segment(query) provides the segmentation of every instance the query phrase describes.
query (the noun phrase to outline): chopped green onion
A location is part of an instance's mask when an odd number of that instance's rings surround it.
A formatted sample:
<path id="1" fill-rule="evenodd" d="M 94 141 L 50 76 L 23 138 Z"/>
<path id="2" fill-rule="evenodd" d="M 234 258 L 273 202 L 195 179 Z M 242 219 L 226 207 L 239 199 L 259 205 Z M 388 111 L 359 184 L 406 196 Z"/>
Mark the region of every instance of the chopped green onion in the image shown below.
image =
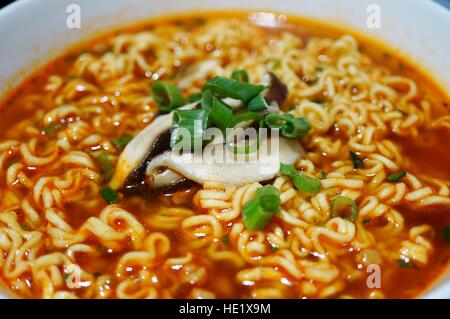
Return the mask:
<path id="1" fill-rule="evenodd" d="M 188 102 L 191 103 L 195 102 L 200 101 L 202 97 L 202 93 L 195 93 L 188 96 Z"/>
<path id="2" fill-rule="evenodd" d="M 335 217 L 339 217 L 343 216 L 342 211 L 346 208 L 350 208 L 350 211 L 345 218 L 352 222 L 355 222 L 358 216 L 358 207 L 356 203 L 353 199 L 343 196 L 338 196 L 333 200 L 332 205 L 332 216 Z"/>
<path id="3" fill-rule="evenodd" d="M 229 107 L 218 98 L 213 95 L 210 90 L 204 90 L 201 101 L 202 108 L 208 112 L 208 119 L 217 127 L 223 130 L 226 129 L 233 118 L 233 114 L 231 108 Z"/>
<path id="4" fill-rule="evenodd" d="M 171 136 L 170 143 L 170 147 L 173 148 L 177 144 L 181 142 L 183 143 L 182 147 L 188 147 L 192 150 L 202 147 L 203 143 L 203 136 L 207 125 L 208 117 L 208 112 L 203 109 L 197 109 L 193 110 L 177 110 L 174 112 Z M 185 134 L 189 134 L 189 136 L 190 140 L 184 142 L 183 138 Z"/>
<path id="5" fill-rule="evenodd" d="M 112 188 L 108 187 L 105 187 L 100 190 L 100 193 L 103 198 L 108 204 L 112 204 L 116 202 L 118 200 L 118 196 L 117 194 Z"/>
<path id="6" fill-rule="evenodd" d="M 100 169 L 100 183 L 104 183 L 108 182 L 111 178 L 114 172 L 114 168 L 113 164 L 109 161 L 107 154 L 101 153 L 96 159 L 97 165 Z"/>
<path id="7" fill-rule="evenodd" d="M 255 195 L 251 200 L 244 204 L 242 209 L 243 215 L 243 221 L 245 226 L 250 230 L 263 230 L 270 221 L 274 215 L 278 213 L 281 202 L 278 189 L 271 185 L 267 185 L 257 189 Z"/>
<path id="8" fill-rule="evenodd" d="M 230 236 L 227 234 L 226 234 L 222 236 L 221 240 L 223 244 L 228 245 L 229 245 L 230 241 Z"/>
<path id="9" fill-rule="evenodd" d="M 64 128 L 64 125 L 60 123 L 50 123 L 49 125 L 42 129 L 43 133 L 50 138 L 51 138 L 55 137 L 58 132 Z"/>
<path id="10" fill-rule="evenodd" d="M 304 136 L 308 133 L 311 128 L 311 126 L 306 118 L 302 117 L 295 117 L 291 114 L 277 114 L 273 113 L 265 116 L 265 124 L 269 127 L 273 129 L 280 129 L 282 135 L 287 138 L 296 138 L 300 136 Z"/>
<path id="11" fill-rule="evenodd" d="M 301 172 L 297 171 L 293 165 L 289 165 L 280 163 L 280 173 L 289 176 L 297 189 L 303 192 L 314 194 L 318 193 L 320 190 L 320 180 L 310 177 Z"/>
<path id="12" fill-rule="evenodd" d="M 280 248 L 274 245 L 270 245 L 272 251 L 275 252 Z"/>
<path id="13" fill-rule="evenodd" d="M 311 127 L 307 119 L 303 117 L 301 118 L 294 117 L 293 115 L 289 114 L 285 114 L 285 119 L 287 119 L 287 122 L 284 127 L 281 128 L 281 132 L 284 137 L 289 138 L 296 138 L 300 136 L 304 136 L 308 133 L 311 128 Z"/>
<path id="14" fill-rule="evenodd" d="M 248 110 L 250 111 L 257 112 L 265 110 L 269 107 L 265 99 L 262 95 L 259 94 L 251 100 L 250 101 L 248 105 Z"/>
<path id="15" fill-rule="evenodd" d="M 271 128 L 274 129 L 281 129 L 284 125 L 286 121 L 284 120 L 283 115 L 284 114 L 269 114 L 265 116 L 264 120 L 266 125 Z"/>
<path id="16" fill-rule="evenodd" d="M 232 79 L 238 80 L 239 81 L 248 83 L 249 82 L 249 78 L 248 73 L 244 70 L 237 70 L 232 72 Z"/>
<path id="17" fill-rule="evenodd" d="M 164 113 L 168 113 L 177 108 L 183 105 L 185 102 L 181 92 L 177 87 L 171 84 L 160 81 L 156 81 L 152 87 L 152 94 L 153 98 L 157 104 L 159 112 Z"/>
<path id="18" fill-rule="evenodd" d="M 233 79 L 217 76 L 205 83 L 204 90 L 210 89 L 213 93 L 222 97 L 230 97 L 236 99 L 242 100 L 243 102 L 247 103 L 253 98 L 258 95 L 261 91 L 265 89 L 265 86 L 261 85 L 257 85 L 243 82 Z"/>
<path id="19" fill-rule="evenodd" d="M 418 268 L 413 262 L 404 260 L 405 259 L 399 259 L 398 258 L 397 263 L 400 268 L 419 269 Z"/>
<path id="20" fill-rule="evenodd" d="M 352 160 L 354 169 L 359 169 L 364 167 L 364 163 L 362 159 L 355 153 L 351 151 L 349 153 Z"/>
<path id="21" fill-rule="evenodd" d="M 402 170 L 399 171 L 392 174 L 387 177 L 388 182 L 393 183 L 395 183 L 399 181 L 405 176 L 406 176 L 406 172 Z"/>
<path id="22" fill-rule="evenodd" d="M 444 239 L 447 243 L 450 243 L 450 225 L 447 225 L 442 231 L 442 235 Z"/>
<path id="23" fill-rule="evenodd" d="M 322 104 L 326 102 L 326 100 L 324 99 L 315 99 L 311 100 L 312 102 L 318 104 Z"/>
<path id="24" fill-rule="evenodd" d="M 363 219 L 362 224 L 367 225 L 367 224 L 371 224 L 372 220 L 371 222 L 371 219 Z"/>
<path id="25" fill-rule="evenodd" d="M 204 90 L 202 93 L 201 100 L 200 100 L 202 108 L 208 111 L 212 109 L 214 95 L 212 94 L 211 90 Z"/>
<path id="26" fill-rule="evenodd" d="M 233 118 L 233 113 L 231 109 L 219 99 L 215 97 L 213 97 L 213 102 L 211 110 L 209 112 L 209 117 L 212 123 L 213 123 L 219 128 L 223 130 L 225 130 L 226 129 Z"/>
<path id="27" fill-rule="evenodd" d="M 253 121 L 257 121 L 261 120 L 262 116 L 260 114 L 253 112 L 247 112 L 238 115 L 234 117 L 232 121 L 230 122 L 229 127 L 232 128 L 236 127 L 239 123 Z"/>
<path id="28" fill-rule="evenodd" d="M 133 138 L 133 136 L 129 135 L 123 135 L 123 136 L 113 141 L 112 142 L 113 145 L 119 149 L 123 149 Z"/>

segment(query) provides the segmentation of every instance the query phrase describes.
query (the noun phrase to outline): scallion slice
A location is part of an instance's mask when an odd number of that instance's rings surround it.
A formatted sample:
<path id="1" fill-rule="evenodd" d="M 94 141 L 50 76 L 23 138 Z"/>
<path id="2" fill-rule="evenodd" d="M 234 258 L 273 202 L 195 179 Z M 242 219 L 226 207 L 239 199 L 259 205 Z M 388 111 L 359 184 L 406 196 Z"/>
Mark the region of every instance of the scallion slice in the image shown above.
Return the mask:
<path id="1" fill-rule="evenodd" d="M 123 135 L 123 136 L 117 139 L 112 141 L 112 143 L 116 148 L 121 149 L 125 148 L 125 147 L 133 138 L 133 136 L 129 135 Z"/>
<path id="2" fill-rule="evenodd" d="M 389 175 L 387 178 L 387 181 L 391 183 L 395 183 L 399 181 L 405 176 L 406 176 L 406 172 L 402 170 L 399 171 Z"/>
<path id="3" fill-rule="evenodd" d="M 248 83 L 249 82 L 249 78 L 248 73 L 244 70 L 237 70 L 232 72 L 232 79 L 238 80 L 239 81 Z"/>
<path id="4" fill-rule="evenodd" d="M 108 182 L 111 178 L 114 172 L 114 168 L 113 164 L 109 161 L 107 154 L 103 153 L 96 158 L 97 165 L 100 169 L 100 183 L 104 183 Z"/>
<path id="5" fill-rule="evenodd" d="M 362 159 L 355 153 L 351 151 L 349 153 L 350 157 L 352 160 L 354 169 L 359 169 L 364 167 L 364 163 Z"/>
<path id="6" fill-rule="evenodd" d="M 230 241 L 230 236 L 227 234 L 226 234 L 222 236 L 221 240 L 224 245 L 229 245 Z"/>
<path id="7" fill-rule="evenodd" d="M 289 176 L 297 189 L 303 192 L 314 194 L 317 194 L 320 190 L 320 180 L 318 179 L 312 178 L 308 176 L 301 172 L 297 171 L 293 165 L 289 165 L 280 163 L 280 173 Z"/>
<path id="8" fill-rule="evenodd" d="M 232 121 L 230 122 L 229 127 L 232 128 L 236 127 L 239 124 L 243 122 L 257 121 L 261 120 L 262 116 L 260 114 L 253 112 L 247 112 L 238 115 L 234 117 Z"/>
<path id="9" fill-rule="evenodd" d="M 177 108 L 181 106 L 185 103 L 183 96 L 180 90 L 175 86 L 171 84 L 165 82 L 159 81 L 155 81 L 152 87 L 152 96 L 158 106 L 159 113 L 168 113 Z"/>
<path id="10" fill-rule="evenodd" d="M 203 108 L 208 112 L 208 117 L 210 121 L 217 127 L 223 130 L 225 130 L 233 119 L 233 114 L 231 108 L 229 107 L 218 98 L 212 94 L 211 90 L 205 90 L 202 95 L 201 103 Z"/>
<path id="11" fill-rule="evenodd" d="M 300 136 L 304 136 L 308 133 L 311 128 L 311 127 L 307 119 L 303 117 L 301 118 L 294 117 L 293 115 L 289 114 L 285 114 L 285 119 L 287 119 L 287 122 L 284 127 L 281 128 L 281 132 L 284 137 L 289 138 L 296 138 Z"/>
<path id="12" fill-rule="evenodd" d="M 118 201 L 118 195 L 112 188 L 108 187 L 103 187 L 105 188 L 100 189 L 100 193 L 103 198 L 108 204 L 112 204 Z"/>
<path id="13" fill-rule="evenodd" d="M 195 93 L 188 96 L 188 102 L 191 103 L 195 102 L 200 101 L 202 97 L 202 93 Z"/>
<path id="14" fill-rule="evenodd" d="M 284 119 L 282 115 L 283 114 L 279 114 L 273 113 L 274 114 L 269 114 L 265 116 L 264 120 L 266 125 L 270 128 L 275 129 L 280 129 L 284 126 L 286 121 Z"/>
<path id="15" fill-rule="evenodd" d="M 397 262 L 398 266 L 401 268 L 418 269 L 417 265 L 411 261 L 410 260 L 398 259 Z"/>
<path id="16" fill-rule="evenodd" d="M 257 85 L 239 81 L 235 79 L 231 79 L 223 77 L 217 76 L 207 82 L 206 83 L 203 89 L 205 90 L 209 89 L 215 94 L 222 97 L 228 97 L 241 100 L 245 103 L 247 103 L 253 98 L 258 95 L 261 91 L 265 89 L 265 86 L 261 85 Z"/>
<path id="17" fill-rule="evenodd" d="M 250 230 L 263 230 L 270 221 L 274 215 L 278 213 L 281 202 L 278 189 L 271 185 L 267 185 L 257 189 L 255 195 L 251 200 L 244 204 L 242 209 L 243 215 L 243 221 L 245 226 Z"/>
<path id="18" fill-rule="evenodd" d="M 445 241 L 450 244 L 450 225 L 447 225 L 447 226 L 443 228 L 442 233 L 442 235 Z"/>
<path id="19" fill-rule="evenodd" d="M 332 205 L 332 216 L 335 217 L 342 217 L 354 223 L 356 220 L 358 216 L 358 207 L 356 203 L 353 199 L 343 196 L 338 196 L 333 200 Z"/>
<path id="20" fill-rule="evenodd" d="M 280 129 L 282 135 L 287 138 L 296 138 L 301 136 L 305 136 L 311 128 L 311 126 L 307 119 L 303 117 L 295 117 L 291 114 L 277 114 L 273 113 L 265 116 L 265 124 L 269 127 L 273 129 Z"/>
<path id="21" fill-rule="evenodd" d="M 55 137 L 58 132 L 64 128 L 64 125 L 60 123 L 50 123 L 49 125 L 42 129 L 42 131 L 44 134 L 50 138 L 51 138 Z"/>
<path id="22" fill-rule="evenodd" d="M 190 149 L 191 150 L 202 147 L 203 143 L 203 136 L 207 125 L 208 119 L 208 112 L 203 109 L 196 109 L 194 110 L 176 110 L 174 113 L 173 120 L 170 143 L 170 147 L 172 148 L 179 143 L 183 143 L 182 146 Z M 184 137 L 189 137 L 189 140 L 184 140 Z"/>
<path id="23" fill-rule="evenodd" d="M 251 100 L 250 101 L 248 105 L 248 110 L 250 111 L 257 112 L 265 110 L 269 107 L 265 99 L 262 95 L 259 94 Z"/>

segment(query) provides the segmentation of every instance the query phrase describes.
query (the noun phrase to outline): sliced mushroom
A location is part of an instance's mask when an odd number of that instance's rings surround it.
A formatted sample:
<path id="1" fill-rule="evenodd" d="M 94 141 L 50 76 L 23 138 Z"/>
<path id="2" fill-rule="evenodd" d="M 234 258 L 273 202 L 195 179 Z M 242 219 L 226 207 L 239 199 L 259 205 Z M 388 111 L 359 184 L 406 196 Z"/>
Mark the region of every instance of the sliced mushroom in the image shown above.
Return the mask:
<path id="1" fill-rule="evenodd" d="M 272 179 L 278 174 L 281 162 L 288 164 L 292 164 L 305 153 L 304 152 L 298 141 L 275 137 L 270 137 L 261 142 L 260 150 L 268 150 L 274 145 L 278 143 L 279 150 L 271 149 L 271 154 L 268 156 L 262 153 L 252 159 L 247 155 L 229 156 L 228 161 L 221 161 L 217 162 L 215 156 L 209 156 L 209 152 L 203 152 L 201 160 L 195 157 L 196 155 L 192 153 L 177 154 L 169 150 L 155 157 L 148 165 L 146 171 L 146 175 L 154 180 L 159 179 L 161 174 L 167 174 L 165 170 L 170 169 L 171 175 L 174 179 L 178 179 L 182 176 L 199 184 L 203 184 L 210 181 L 219 182 L 236 185 L 241 185 L 254 182 L 259 182 Z M 217 151 L 218 149 L 221 155 L 230 152 L 225 144 L 215 145 Z M 219 159 L 227 158 L 224 156 Z M 176 174 L 172 175 L 174 171 Z"/>
<path id="2" fill-rule="evenodd" d="M 144 194 L 148 192 L 149 186 L 146 181 L 146 170 L 148 165 L 157 155 L 161 153 L 170 148 L 170 131 L 166 130 L 155 138 L 147 154 L 143 160 L 139 163 L 137 167 L 132 170 L 125 180 L 122 190 L 126 193 L 131 194 Z"/>
<path id="3" fill-rule="evenodd" d="M 250 154 L 231 155 L 226 157 L 227 161 L 217 161 L 216 156 L 212 156 L 205 152 L 207 148 L 213 148 L 221 154 L 230 154 L 230 149 L 221 138 L 216 139 L 206 146 L 199 162 L 197 153 L 186 153 L 178 154 L 170 150 L 170 129 L 172 124 L 173 112 L 159 116 L 130 142 L 120 156 L 115 173 L 111 181 L 110 186 L 115 189 L 121 189 L 126 193 L 148 194 L 155 190 L 172 191 L 182 187 L 187 187 L 212 181 L 241 185 L 253 182 L 262 182 L 274 178 L 279 172 L 280 162 L 293 165 L 299 157 L 303 156 L 304 151 L 298 141 L 283 138 L 275 134 L 265 137 L 260 141 L 259 150 Z M 267 91 L 265 97 L 269 103 L 281 105 L 287 97 L 287 88 L 276 76 L 270 73 L 270 87 Z M 240 101 L 232 100 L 225 101 L 236 109 L 243 105 Z M 179 109 L 193 109 L 200 104 L 196 102 L 184 106 Z M 260 151 L 268 149 L 272 152 L 267 154 Z M 252 123 L 245 123 L 244 128 Z"/>
<path id="4" fill-rule="evenodd" d="M 270 105 L 275 101 L 280 109 L 282 105 L 286 99 L 288 95 L 288 89 L 286 85 L 274 74 L 270 72 L 268 73 L 269 79 L 269 88 L 266 92 L 265 94 L 265 98 Z"/>
<path id="5" fill-rule="evenodd" d="M 112 179 L 109 185 L 114 189 L 120 189 L 129 175 L 133 172 L 137 175 L 139 170 L 142 170 L 153 157 L 162 152 L 169 147 L 168 140 L 171 137 L 169 131 L 172 124 L 173 112 L 156 117 L 153 122 L 140 132 L 126 147 L 120 156 Z M 198 102 L 194 102 L 181 107 L 180 109 L 194 109 Z M 155 141 L 158 141 L 157 145 L 155 145 Z M 166 143 L 161 143 L 166 140 Z"/>
<path id="6" fill-rule="evenodd" d="M 185 177 L 169 169 L 164 169 L 163 171 L 157 174 L 154 174 L 152 187 L 155 189 L 160 189 L 165 187 L 169 185 L 170 186 L 176 185 L 186 179 Z"/>

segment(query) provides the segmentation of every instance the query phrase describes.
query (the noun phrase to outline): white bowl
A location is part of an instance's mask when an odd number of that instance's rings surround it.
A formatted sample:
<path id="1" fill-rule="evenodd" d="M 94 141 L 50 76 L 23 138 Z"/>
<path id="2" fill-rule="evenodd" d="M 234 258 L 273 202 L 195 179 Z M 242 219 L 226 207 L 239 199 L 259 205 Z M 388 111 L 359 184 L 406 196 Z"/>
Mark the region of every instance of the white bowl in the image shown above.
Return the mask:
<path id="1" fill-rule="evenodd" d="M 229 0 L 225 1 L 209 0 L 110 0 L 106 1 L 74 0 L 21 0 L 0 10 L 0 23 L 2 52 L 0 62 L 0 96 L 8 91 L 34 70 L 63 52 L 69 46 L 81 40 L 89 38 L 100 31 L 146 19 L 153 16 L 197 10 L 226 9 L 258 9 L 275 11 L 322 19 L 331 23 L 346 26 L 379 39 L 409 58 L 430 74 L 449 92 L 450 88 L 450 41 L 448 41 L 448 30 L 450 30 L 450 12 L 430 0 L 393 1 L 389 0 L 252 0 Z M 423 297 L 428 298 L 450 298 L 450 272 L 446 272 Z M 81 10 L 81 29 L 69 29 L 66 24 L 68 4 L 79 3 Z M 367 20 L 372 3 L 376 3 L 381 11 L 381 28 L 367 28 Z M 0 297 L 8 296 L 0 292 Z"/>

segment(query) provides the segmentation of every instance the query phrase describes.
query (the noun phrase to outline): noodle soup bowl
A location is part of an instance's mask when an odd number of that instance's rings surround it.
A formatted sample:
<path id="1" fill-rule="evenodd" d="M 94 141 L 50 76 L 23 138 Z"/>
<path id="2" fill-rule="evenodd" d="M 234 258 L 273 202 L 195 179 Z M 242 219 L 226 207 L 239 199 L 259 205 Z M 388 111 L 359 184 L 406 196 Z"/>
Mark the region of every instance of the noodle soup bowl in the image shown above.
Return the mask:
<path id="1" fill-rule="evenodd" d="M 384 42 L 433 77 L 446 91 L 450 92 L 450 43 L 446 30 L 450 30 L 450 12 L 432 1 L 422 0 L 409 0 L 407 6 L 407 14 L 405 14 L 405 3 L 401 1 L 379 0 L 374 4 L 372 0 L 347 0 L 343 1 L 327 0 L 273 0 L 229 0 L 225 1 L 209 0 L 200 1 L 196 0 L 112 0 L 106 1 L 74 0 L 20 0 L 0 10 L 0 22 L 2 53 L 0 61 L 0 92 L 2 96 L 17 85 L 28 75 L 38 68 L 64 52 L 67 48 L 102 32 L 157 16 L 203 10 L 240 9 L 253 11 L 263 23 L 269 26 L 274 23 L 276 15 L 268 12 L 277 12 L 313 18 L 339 25 Z M 450 275 L 447 270 L 422 296 L 424 298 L 450 298 Z M 0 291 L 0 297 L 12 297 L 8 294 Z"/>

